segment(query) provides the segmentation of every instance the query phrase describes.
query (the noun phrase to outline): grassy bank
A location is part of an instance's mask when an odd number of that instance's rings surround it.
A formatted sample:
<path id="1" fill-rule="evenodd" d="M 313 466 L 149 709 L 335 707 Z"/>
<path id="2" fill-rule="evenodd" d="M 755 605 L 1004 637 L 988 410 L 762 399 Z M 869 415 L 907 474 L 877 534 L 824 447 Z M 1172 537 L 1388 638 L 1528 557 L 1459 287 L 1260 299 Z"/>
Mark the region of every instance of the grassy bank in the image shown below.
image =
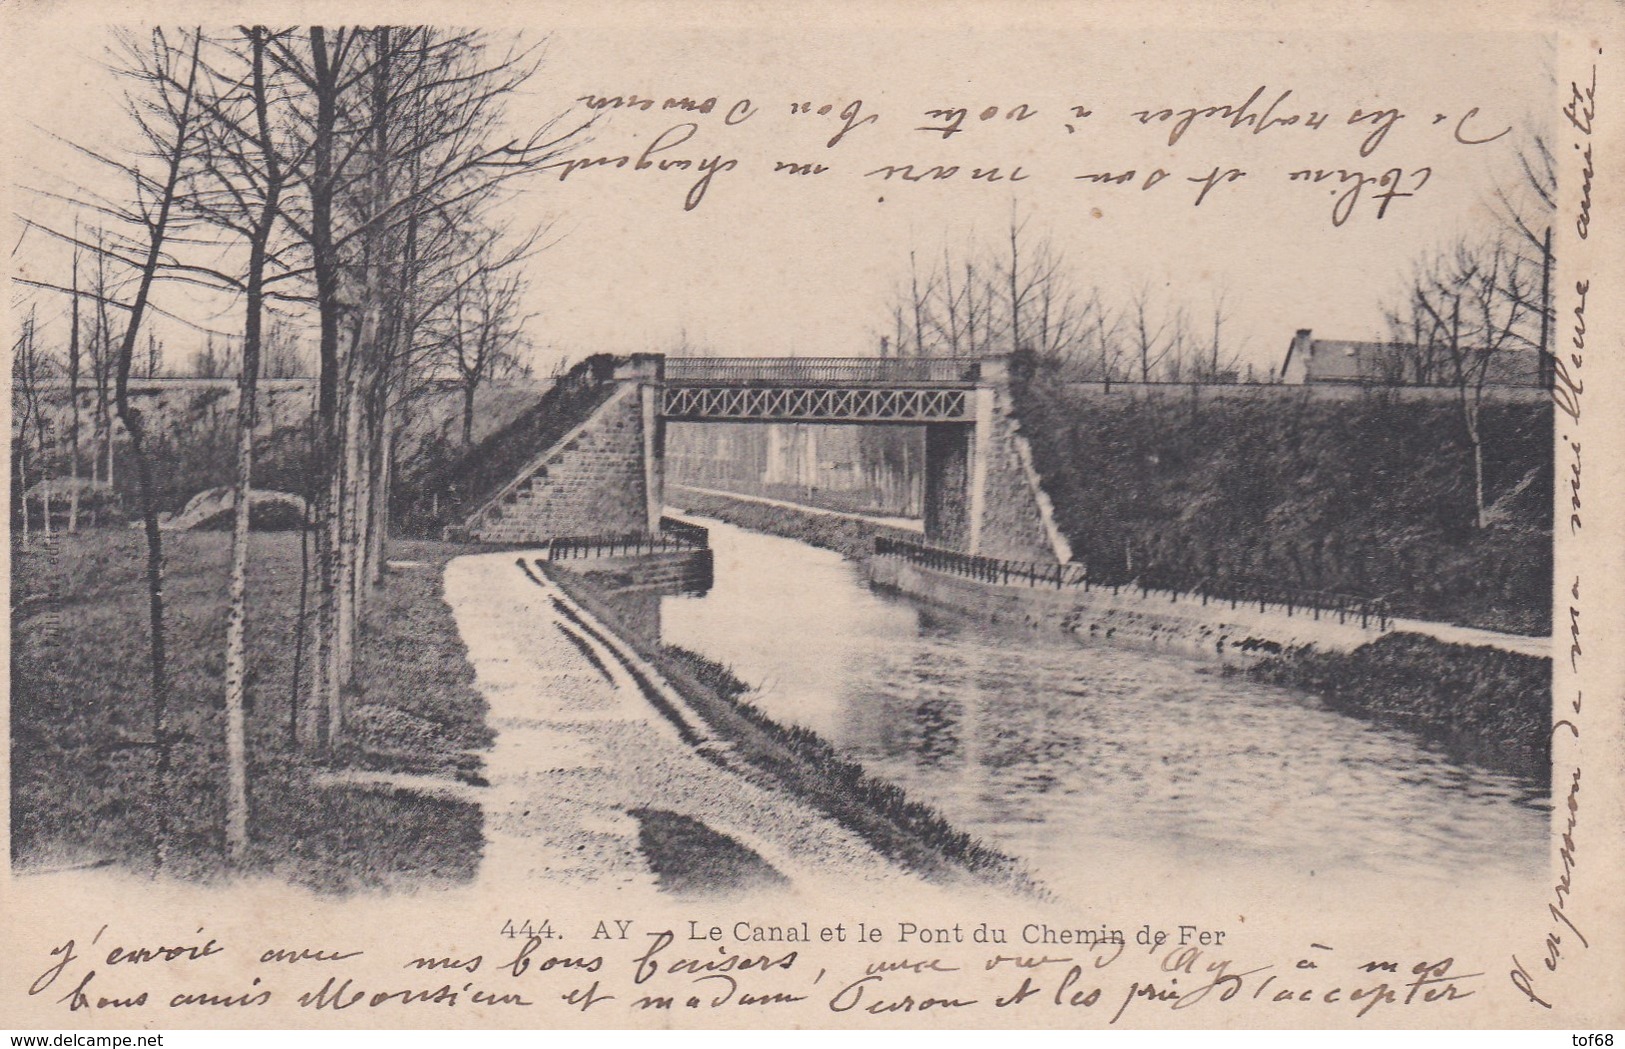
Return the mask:
<path id="1" fill-rule="evenodd" d="M 581 575 L 553 568 L 548 574 L 574 598 L 629 643 L 636 644 L 640 655 L 657 669 L 719 738 L 730 743 L 732 757 L 770 788 L 788 791 L 865 840 L 878 852 L 909 870 L 933 878 L 965 872 L 990 883 L 1027 892 L 1040 891 L 1017 862 L 956 829 L 929 805 L 910 799 L 900 787 L 867 774 L 860 765 L 843 759 L 829 743 L 807 728 L 781 725 L 744 699 L 752 689 L 725 667 L 689 650 L 650 641 L 647 630 L 622 622 L 617 603 L 594 591 Z"/>
<path id="2" fill-rule="evenodd" d="M 1347 653 L 1300 651 L 1266 659 L 1244 672 L 1252 678 L 1316 692 L 1335 710 L 1411 730 L 1456 756 L 1511 773 L 1547 787 L 1550 781 L 1551 661 L 1489 648 L 1450 644 L 1416 634 L 1394 633 Z"/>
<path id="3" fill-rule="evenodd" d="M 439 538 L 444 528 L 460 524 L 464 517 L 513 480 L 527 462 L 547 450 L 599 408 L 616 391 L 611 376 L 620 360 L 608 354 L 595 354 L 574 365 L 510 421 L 470 447 L 458 440 L 427 438 L 412 455 L 401 457 L 401 481 L 391 488 L 391 517 L 398 534 Z"/>
<path id="4" fill-rule="evenodd" d="M 1151 398 L 1064 384 L 1043 372 L 1013 387 L 1024 428 L 1060 526 L 1079 557 L 1107 575 L 1119 573 L 1178 590 L 1201 582 L 1277 585 L 1387 599 L 1396 615 L 1537 635 L 1550 633 L 1552 518 L 1552 405 L 1486 403 L 1481 411 L 1488 526 L 1476 527 L 1472 450 L 1456 404 L 1388 399 L 1375 392 L 1346 399 L 1318 400 L 1286 393 L 1253 399 L 1185 395 Z"/>
<path id="5" fill-rule="evenodd" d="M 921 538 L 918 534 L 848 518 L 772 506 L 684 490 L 671 493 L 669 501 L 692 513 L 715 518 L 750 530 L 797 540 L 853 558 L 861 558 L 873 553 L 874 537 L 878 535 L 918 542 Z"/>
<path id="6" fill-rule="evenodd" d="M 299 538 L 291 532 L 254 535 L 250 575 L 249 649 L 250 847 L 246 868 L 335 892 L 425 878 L 459 880 L 473 876 L 482 842 L 479 807 L 439 794 L 360 782 L 359 770 L 433 774 L 478 783 L 479 760 L 472 752 L 489 744 L 483 704 L 441 591 L 439 566 L 459 549 L 431 543 L 398 543 L 392 555 L 426 563 L 391 573 L 375 599 L 359 642 L 356 692 L 350 697 L 348 734 L 332 765 L 311 761 L 288 737 L 300 566 Z M 150 740 L 143 546 L 138 530 L 108 529 L 13 552 L 11 687 L 12 859 L 18 870 L 110 863 L 148 871 L 154 857 L 156 756 Z M 224 758 L 223 667 L 229 536 L 219 533 L 177 533 L 166 537 L 167 638 L 170 664 L 169 727 L 177 736 L 166 791 L 170 875 L 203 879 L 223 873 Z"/>

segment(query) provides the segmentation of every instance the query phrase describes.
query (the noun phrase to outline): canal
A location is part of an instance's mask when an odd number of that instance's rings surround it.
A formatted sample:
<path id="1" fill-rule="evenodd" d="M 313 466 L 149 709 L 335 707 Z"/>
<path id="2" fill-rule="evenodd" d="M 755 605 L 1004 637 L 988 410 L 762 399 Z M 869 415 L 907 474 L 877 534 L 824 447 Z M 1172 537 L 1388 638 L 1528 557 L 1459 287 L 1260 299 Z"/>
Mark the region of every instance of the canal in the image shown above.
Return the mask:
<path id="1" fill-rule="evenodd" d="M 1103 886 L 1129 886 L 1144 877 L 1197 882 L 1267 877 L 1284 885 L 1366 894 L 1396 883 L 1440 892 L 1473 884 L 1520 895 L 1546 872 L 1548 800 L 1529 783 L 1452 760 L 1408 735 L 1330 711 L 1314 696 L 1222 675 L 1206 663 L 1052 635 L 996 631 L 871 589 L 858 566 L 829 551 L 696 517 L 710 529 L 716 561 L 715 587 L 702 597 L 666 597 L 661 610 L 663 639 L 724 663 L 757 689 L 750 699 L 777 720 L 814 729 L 848 757 L 937 808 L 956 825 L 1025 863 L 1063 901 L 1099 898 Z"/>

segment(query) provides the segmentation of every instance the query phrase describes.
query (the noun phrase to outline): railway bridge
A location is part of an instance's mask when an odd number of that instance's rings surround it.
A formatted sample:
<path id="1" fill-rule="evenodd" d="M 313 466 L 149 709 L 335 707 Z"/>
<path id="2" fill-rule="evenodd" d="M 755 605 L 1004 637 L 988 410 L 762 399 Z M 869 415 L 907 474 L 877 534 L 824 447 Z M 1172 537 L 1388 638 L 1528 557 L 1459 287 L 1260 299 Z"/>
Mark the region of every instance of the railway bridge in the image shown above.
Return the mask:
<path id="1" fill-rule="evenodd" d="M 1071 553 L 1057 530 L 1011 404 L 1007 361 L 1003 358 L 673 358 L 638 354 L 614 368 L 613 391 L 591 414 L 551 446 L 540 450 L 510 481 L 467 516 L 460 530 L 473 538 L 496 542 L 539 542 L 558 536 L 658 530 L 664 499 L 665 428 L 670 424 L 777 423 L 921 427 L 925 434 L 924 530 L 927 543 L 975 555 L 1067 562 Z"/>

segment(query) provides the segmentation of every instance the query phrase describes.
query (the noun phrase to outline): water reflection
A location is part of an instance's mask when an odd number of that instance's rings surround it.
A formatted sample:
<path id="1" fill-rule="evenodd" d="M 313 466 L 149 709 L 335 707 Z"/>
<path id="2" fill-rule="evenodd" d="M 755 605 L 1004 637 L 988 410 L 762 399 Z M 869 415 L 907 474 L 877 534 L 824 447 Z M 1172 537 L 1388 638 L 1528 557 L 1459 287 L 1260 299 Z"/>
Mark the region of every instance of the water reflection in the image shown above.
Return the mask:
<path id="1" fill-rule="evenodd" d="M 828 552 L 706 520 L 716 552 L 716 586 L 702 598 L 664 598 L 662 637 L 727 664 L 759 689 L 753 700 L 778 720 L 813 728 L 849 757 L 941 809 L 957 825 L 1024 859 L 1059 892 L 1085 893 L 1108 865 L 1134 864 L 1152 870 L 1185 863 L 1241 870 L 1265 864 L 1276 874 L 1307 879 L 1330 870 L 1449 882 L 1465 874 L 1526 880 L 1545 869 L 1546 800 L 1515 778 L 1456 763 L 1407 735 L 1335 713 L 1312 696 L 1219 675 L 1202 662 L 1030 633 L 1006 633 L 922 611 L 908 601 L 870 591 L 856 567 Z"/>

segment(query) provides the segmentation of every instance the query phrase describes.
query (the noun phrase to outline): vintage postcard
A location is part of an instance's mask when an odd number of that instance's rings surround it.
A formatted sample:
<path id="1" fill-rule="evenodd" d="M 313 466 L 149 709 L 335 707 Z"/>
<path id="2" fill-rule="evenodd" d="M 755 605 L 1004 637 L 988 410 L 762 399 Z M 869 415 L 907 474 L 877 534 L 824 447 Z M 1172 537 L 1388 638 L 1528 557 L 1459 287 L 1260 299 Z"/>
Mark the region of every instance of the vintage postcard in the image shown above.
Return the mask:
<path id="1" fill-rule="evenodd" d="M 8 838 L 0 1012 L 16 1029 L 367 1028 L 1617 1028 L 1625 1025 L 1625 588 L 1622 9 L 1614 3 L 936 4 L 152 4 L 0 5 L 11 394 Z"/>

